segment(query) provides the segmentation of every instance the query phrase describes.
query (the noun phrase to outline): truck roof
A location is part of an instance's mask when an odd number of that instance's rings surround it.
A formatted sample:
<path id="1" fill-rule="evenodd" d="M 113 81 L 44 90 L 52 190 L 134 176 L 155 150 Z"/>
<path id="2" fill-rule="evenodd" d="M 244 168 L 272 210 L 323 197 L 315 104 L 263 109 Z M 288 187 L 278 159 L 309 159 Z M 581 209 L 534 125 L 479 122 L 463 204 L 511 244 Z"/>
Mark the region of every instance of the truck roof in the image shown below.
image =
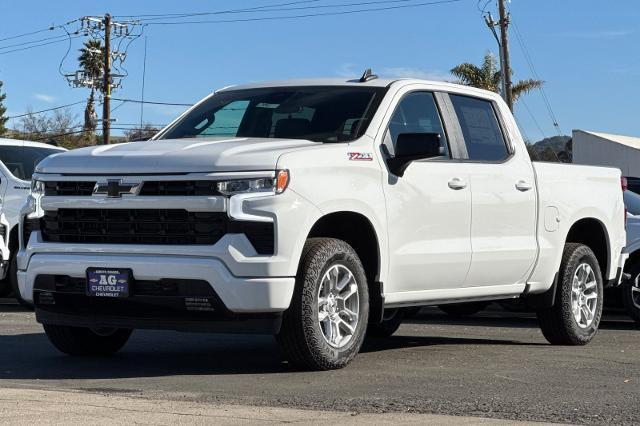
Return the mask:
<path id="1" fill-rule="evenodd" d="M 500 96 L 493 92 L 464 85 L 441 81 L 419 79 L 413 78 L 377 78 L 362 82 L 357 78 L 348 79 L 344 78 L 311 78 L 309 79 L 296 79 L 259 82 L 237 85 L 231 85 L 218 90 L 217 92 L 232 90 L 255 89 L 273 87 L 290 87 L 313 86 L 333 86 L 356 87 L 386 87 L 394 83 L 399 82 L 406 84 L 417 83 L 430 85 L 437 90 L 467 93 L 472 93 L 496 99 Z"/>
<path id="2" fill-rule="evenodd" d="M 314 78 L 310 79 L 299 79 L 281 80 L 261 82 L 257 82 L 245 84 L 228 86 L 219 90 L 233 90 L 248 89 L 268 87 L 284 87 L 307 86 L 341 86 L 364 87 L 386 87 L 395 82 L 401 81 L 406 82 L 427 83 L 431 85 L 440 86 L 444 88 L 449 87 L 464 87 L 468 89 L 470 86 L 463 86 L 447 82 L 408 78 L 375 78 L 361 83 L 359 79 L 331 78 Z"/>
<path id="3" fill-rule="evenodd" d="M 52 145 L 44 143 L 21 140 L 2 138 L 0 138 L 0 146 L 4 145 L 5 146 L 20 146 L 37 147 L 42 148 L 57 149 L 63 151 L 67 150 L 65 148 Z"/>

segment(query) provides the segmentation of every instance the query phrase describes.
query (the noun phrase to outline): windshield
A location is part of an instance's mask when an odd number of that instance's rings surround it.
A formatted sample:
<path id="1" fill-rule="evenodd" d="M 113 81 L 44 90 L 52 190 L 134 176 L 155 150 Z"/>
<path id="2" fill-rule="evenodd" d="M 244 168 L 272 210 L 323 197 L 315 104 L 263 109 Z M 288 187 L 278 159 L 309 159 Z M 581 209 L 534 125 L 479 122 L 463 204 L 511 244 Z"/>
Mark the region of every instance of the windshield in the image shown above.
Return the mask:
<path id="1" fill-rule="evenodd" d="M 364 133 L 384 93 L 387 88 L 328 86 L 321 87 L 280 87 L 240 90 L 230 90 L 217 93 L 202 103 L 162 134 L 158 139 L 174 139 L 200 137 L 247 137 L 293 139 L 303 139 L 322 142 L 338 142 L 355 140 Z"/>
<path id="2" fill-rule="evenodd" d="M 35 168 L 38 163 L 51 154 L 63 152 L 58 149 L 54 149 L 29 146 L 0 146 L 0 160 L 7 168 L 12 175 L 21 180 L 31 180 Z"/>

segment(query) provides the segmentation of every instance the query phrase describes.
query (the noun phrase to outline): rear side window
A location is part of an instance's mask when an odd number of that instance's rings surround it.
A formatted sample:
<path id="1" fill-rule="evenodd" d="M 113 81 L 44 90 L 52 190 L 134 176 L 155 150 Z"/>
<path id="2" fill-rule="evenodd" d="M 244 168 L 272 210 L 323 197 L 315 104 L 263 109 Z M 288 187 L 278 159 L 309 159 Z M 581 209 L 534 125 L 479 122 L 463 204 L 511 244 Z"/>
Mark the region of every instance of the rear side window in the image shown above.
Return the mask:
<path id="1" fill-rule="evenodd" d="M 495 111 L 491 102 L 480 99 L 457 95 L 449 95 L 459 121 L 462 131 L 469 159 L 479 161 L 500 161 L 505 159 L 509 156 L 509 152 L 499 125 Z"/>
<path id="2" fill-rule="evenodd" d="M 440 135 L 441 149 L 442 154 L 445 158 L 449 158 L 448 146 L 446 137 L 436 103 L 433 94 L 429 92 L 414 92 L 407 95 L 401 100 L 394 113 L 389 124 L 388 131 L 385 140 L 385 144 L 390 154 L 394 154 L 398 135 L 404 133 L 436 133 Z"/>

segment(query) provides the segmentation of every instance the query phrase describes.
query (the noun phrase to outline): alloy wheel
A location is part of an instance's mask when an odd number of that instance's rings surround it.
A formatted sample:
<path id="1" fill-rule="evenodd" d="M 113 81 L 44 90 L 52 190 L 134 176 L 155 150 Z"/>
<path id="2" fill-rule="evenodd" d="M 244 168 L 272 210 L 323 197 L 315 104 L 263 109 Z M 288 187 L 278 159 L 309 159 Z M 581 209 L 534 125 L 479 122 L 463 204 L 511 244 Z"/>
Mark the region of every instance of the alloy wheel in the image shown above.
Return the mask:
<path id="1" fill-rule="evenodd" d="M 359 300 L 358 285 L 352 272 L 342 264 L 335 264 L 329 268 L 322 278 L 317 295 L 318 303 L 318 320 L 325 341 L 334 348 L 341 348 L 347 345 L 353 337 L 357 329 L 359 316 Z"/>

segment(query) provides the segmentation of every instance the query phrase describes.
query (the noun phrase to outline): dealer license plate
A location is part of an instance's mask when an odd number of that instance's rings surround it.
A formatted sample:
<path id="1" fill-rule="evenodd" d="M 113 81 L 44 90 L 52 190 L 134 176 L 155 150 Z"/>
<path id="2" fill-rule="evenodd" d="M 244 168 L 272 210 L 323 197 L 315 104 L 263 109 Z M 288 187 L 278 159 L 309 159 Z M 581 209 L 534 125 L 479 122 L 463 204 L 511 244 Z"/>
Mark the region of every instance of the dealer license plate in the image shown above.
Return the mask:
<path id="1" fill-rule="evenodd" d="M 130 293 L 131 270 L 127 269 L 101 268 L 88 268 L 86 272 L 87 280 L 87 295 L 94 297 L 109 297 L 113 298 L 128 297 Z"/>

